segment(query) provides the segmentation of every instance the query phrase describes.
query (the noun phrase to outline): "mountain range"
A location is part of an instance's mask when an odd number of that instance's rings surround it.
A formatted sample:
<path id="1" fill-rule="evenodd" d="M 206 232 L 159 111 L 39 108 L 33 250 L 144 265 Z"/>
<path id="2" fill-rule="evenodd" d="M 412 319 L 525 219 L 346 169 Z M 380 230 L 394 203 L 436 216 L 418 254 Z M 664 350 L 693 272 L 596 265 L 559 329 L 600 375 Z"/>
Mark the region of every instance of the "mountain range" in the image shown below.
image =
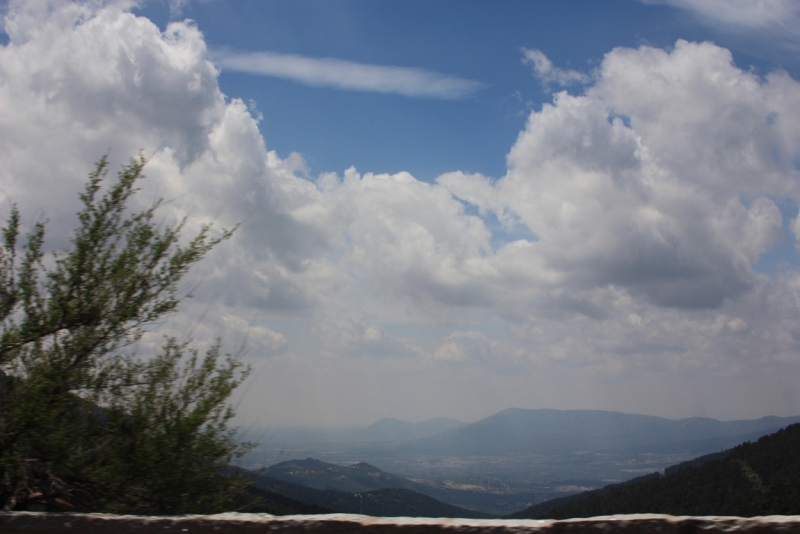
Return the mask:
<path id="1" fill-rule="evenodd" d="M 510 408 L 476 422 L 425 437 L 412 439 L 397 447 L 409 452 L 455 456 L 484 455 L 501 455 L 521 452 L 534 454 L 559 455 L 593 451 L 607 451 L 654 452 L 663 451 L 692 453 L 713 451 L 728 447 L 749 439 L 753 439 L 792 423 L 800 422 L 800 417 L 765 417 L 753 420 L 724 421 L 699 417 L 675 420 L 652 416 L 593 410 L 555 410 L 547 409 L 531 410 Z"/>
<path id="2" fill-rule="evenodd" d="M 364 428 L 299 428 L 287 427 L 252 431 L 263 444 L 262 448 L 278 451 L 308 451 L 307 456 L 319 457 L 326 452 L 353 452 L 365 457 L 395 456 L 399 454 L 421 454 L 452 457 L 477 455 L 491 456 L 519 453 L 559 455 L 591 451 L 669 452 L 696 453 L 713 452 L 774 431 L 789 424 L 800 422 L 800 417 L 766 417 L 750 420 L 720 421 L 712 418 L 696 417 L 675 420 L 661 417 L 595 410 L 518 409 L 510 408 L 478 421 L 466 424 L 453 419 L 440 418 L 414 423 L 386 418 Z"/>

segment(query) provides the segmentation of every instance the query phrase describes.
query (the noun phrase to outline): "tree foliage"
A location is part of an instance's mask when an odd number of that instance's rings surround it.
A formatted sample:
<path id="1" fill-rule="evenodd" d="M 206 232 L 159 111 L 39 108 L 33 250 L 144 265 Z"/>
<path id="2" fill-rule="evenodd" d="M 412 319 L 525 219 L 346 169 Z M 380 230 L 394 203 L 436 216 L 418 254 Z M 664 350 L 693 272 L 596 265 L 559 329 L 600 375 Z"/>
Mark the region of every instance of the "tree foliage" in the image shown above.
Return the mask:
<path id="1" fill-rule="evenodd" d="M 234 231 L 223 231 L 214 238 L 208 225 L 183 246 L 179 237 L 185 223 L 161 228 L 153 219 L 161 201 L 138 213 L 127 208 L 146 161 L 141 155 L 122 168 L 116 182 L 104 187 L 109 165 L 105 157 L 98 162 L 80 196 L 83 205 L 68 250 L 51 256 L 44 253 L 45 222 L 36 223 L 20 244 L 20 214 L 12 207 L 0 248 L 0 501 L 5 510 L 33 509 L 163 513 L 212 512 L 235 508 L 243 482 L 220 471 L 247 451 L 247 444 L 239 444 L 227 425 L 233 414 L 226 401 L 248 372 L 234 356 L 222 356 L 218 344 L 201 356 L 188 345 L 169 338 L 159 353 L 149 358 L 136 354 L 136 345 L 148 326 L 175 311 L 180 303 L 179 283 L 190 267 Z"/>

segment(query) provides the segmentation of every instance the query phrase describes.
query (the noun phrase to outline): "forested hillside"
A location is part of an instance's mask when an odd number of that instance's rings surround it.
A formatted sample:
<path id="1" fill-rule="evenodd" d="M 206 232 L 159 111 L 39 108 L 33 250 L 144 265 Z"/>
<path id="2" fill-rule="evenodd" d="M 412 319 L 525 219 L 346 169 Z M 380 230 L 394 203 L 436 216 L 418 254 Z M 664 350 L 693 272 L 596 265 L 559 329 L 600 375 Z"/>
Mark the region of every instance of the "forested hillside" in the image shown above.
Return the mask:
<path id="1" fill-rule="evenodd" d="M 263 475 L 269 477 L 320 490 L 333 490 L 351 493 L 360 493 L 374 490 L 392 488 L 401 488 L 419 491 L 422 486 L 402 477 L 395 476 L 367 463 L 363 462 L 347 466 L 343 466 L 320 461 L 312 458 L 301 460 L 290 460 L 271 466 L 263 471 Z"/>
<path id="2" fill-rule="evenodd" d="M 723 515 L 746 516 L 800 514 L 800 424 L 794 424 L 762 438 L 754 443 L 746 442 L 722 454 L 711 455 L 667 469 L 664 475 L 656 473 L 627 482 L 580 494 L 551 503 L 541 503 L 509 517 L 515 518 L 542 518 L 561 519 L 615 514 L 658 513 L 677 515 Z"/>
<path id="3" fill-rule="evenodd" d="M 280 516 L 285 515 L 295 515 L 300 514 L 307 515 L 335 513 L 334 510 L 312 504 L 308 504 L 279 494 L 271 491 L 257 488 L 253 486 L 248 486 L 245 490 L 245 496 L 242 500 L 242 507 L 240 511 L 250 513 L 267 513 Z"/>
<path id="4" fill-rule="evenodd" d="M 488 518 L 492 515 L 451 505 L 414 491 L 396 488 L 374 490 L 361 493 L 352 493 L 330 490 L 319 490 L 265 476 L 258 476 L 252 486 L 257 489 L 277 493 L 294 500 L 334 510 L 338 512 L 390 517 L 404 516 L 419 517 Z"/>

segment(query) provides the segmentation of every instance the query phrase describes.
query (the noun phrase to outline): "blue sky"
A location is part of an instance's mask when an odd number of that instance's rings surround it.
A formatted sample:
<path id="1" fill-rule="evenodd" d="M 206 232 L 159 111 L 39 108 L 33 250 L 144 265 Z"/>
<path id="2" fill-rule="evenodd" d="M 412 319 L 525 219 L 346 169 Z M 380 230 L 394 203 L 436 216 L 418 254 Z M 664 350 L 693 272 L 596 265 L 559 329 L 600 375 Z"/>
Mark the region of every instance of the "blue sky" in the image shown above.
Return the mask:
<path id="1" fill-rule="evenodd" d="M 283 156 L 300 151 L 312 174 L 355 166 L 359 170 L 393 173 L 406 170 L 419 179 L 431 181 L 440 174 L 457 169 L 500 178 L 506 172 L 505 155 L 524 125 L 529 111 L 553 99 L 522 62 L 521 48 L 541 49 L 557 67 L 590 72 L 612 48 L 649 45 L 661 48 L 673 46 L 678 38 L 694 41 L 711 40 L 732 50 L 737 65 L 763 73 L 780 66 L 797 77 L 800 67 L 796 52 L 708 27 L 688 12 L 663 5 L 647 5 L 635 0 L 609 2 L 548 0 L 533 2 L 513 0 L 498 3 L 482 1 L 289 1 L 191 1 L 177 13 L 165 2 L 148 2 L 138 11 L 164 28 L 170 20 L 188 18 L 196 22 L 210 48 L 228 48 L 243 52 L 265 51 L 317 58 L 333 58 L 363 64 L 418 68 L 484 84 L 471 94 L 451 100 L 331 89 L 268 76 L 258 76 L 222 70 L 220 86 L 227 95 L 253 102 L 264 118 L 259 125 L 270 147 Z"/>
<path id="2" fill-rule="evenodd" d="M 595 408 L 677 417 L 700 415 L 729 419 L 800 413 L 800 217 L 800 7 L 793 1 L 708 0 L 520 1 L 229 1 L 33 0 L 3 2 L 4 28 L 0 44 L 0 215 L 18 203 L 25 224 L 47 217 L 51 248 L 65 247 L 78 205 L 76 194 L 94 162 L 107 152 L 116 166 L 141 149 L 150 157 L 140 202 L 165 196 L 164 221 L 188 217 L 187 234 L 204 222 L 242 227 L 189 275 L 196 296 L 142 342 L 141 351 L 156 350 L 164 332 L 191 338 L 201 347 L 221 335 L 231 351 L 243 343 L 254 374 L 238 399 L 241 424 L 367 424 L 386 416 L 415 421 L 442 415 L 472 421 L 508 407 Z"/>

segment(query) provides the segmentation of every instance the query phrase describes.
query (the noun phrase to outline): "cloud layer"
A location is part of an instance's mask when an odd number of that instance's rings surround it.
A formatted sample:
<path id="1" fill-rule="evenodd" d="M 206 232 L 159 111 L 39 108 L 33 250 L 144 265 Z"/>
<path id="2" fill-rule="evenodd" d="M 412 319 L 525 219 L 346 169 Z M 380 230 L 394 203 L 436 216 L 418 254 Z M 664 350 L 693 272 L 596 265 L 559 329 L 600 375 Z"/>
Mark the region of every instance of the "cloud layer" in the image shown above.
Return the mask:
<path id="1" fill-rule="evenodd" d="M 778 27 L 787 27 L 800 16 L 800 7 L 791 0 L 642 0 L 646 3 L 657 4 L 664 4 L 692 11 L 705 18 L 712 23 L 762 30 Z"/>
<path id="2" fill-rule="evenodd" d="M 142 148 L 150 157 L 141 201 L 166 197 L 165 221 L 189 216 L 189 231 L 210 220 L 225 228 L 242 221 L 242 228 L 191 273 L 199 288 L 170 328 L 206 340 L 222 334 L 231 344 L 248 343 L 248 358 L 259 368 L 242 410 L 252 423 L 366 421 L 389 414 L 409 418 L 445 415 L 471 419 L 508 406 L 598 407 L 671 415 L 751 416 L 799 411 L 800 273 L 791 265 L 773 277 L 755 271 L 754 264 L 800 223 L 786 220 L 777 203 L 800 203 L 800 84 L 781 71 L 761 78 L 734 65 L 729 52 L 710 43 L 678 42 L 672 50 L 618 48 L 607 53 L 592 79 L 555 68 L 541 51 L 525 51 L 525 57 L 546 82 L 588 84 L 580 94 L 558 93 L 531 116 L 507 156 L 508 172 L 498 179 L 455 171 L 426 184 L 405 172 L 391 175 L 349 169 L 305 179 L 300 156 L 282 159 L 268 149 L 247 106 L 220 93 L 217 70 L 198 28 L 179 21 L 164 30 L 120 6 L 59 2 L 12 2 L 5 23 L 10 43 L 0 48 L 0 203 L 4 212 L 16 201 L 28 224 L 46 216 L 55 247 L 64 246 L 78 206 L 77 194 L 93 162 L 110 149 L 115 166 Z M 263 55 L 249 57 L 251 68 L 303 78 L 307 83 L 342 84 L 417 96 L 459 96 L 466 89 L 448 77 L 424 95 L 414 88 L 431 73 Z M 360 81 L 337 81 L 349 67 L 366 74 Z"/>
<path id="3" fill-rule="evenodd" d="M 662 4 L 672 6 L 692 13 L 701 21 L 707 24 L 730 32 L 756 35 L 765 40 L 796 51 L 800 49 L 800 4 L 792 0 L 639 0 L 647 4 Z"/>
<path id="4" fill-rule="evenodd" d="M 363 64 L 332 58 L 313 58 L 297 55 L 268 52 L 236 52 L 221 50 L 214 52 L 214 57 L 223 70 L 282 78 L 313 86 L 323 86 L 346 90 L 395 94 L 411 97 L 453 99 L 466 97 L 484 87 L 483 83 L 417 68 Z"/>

